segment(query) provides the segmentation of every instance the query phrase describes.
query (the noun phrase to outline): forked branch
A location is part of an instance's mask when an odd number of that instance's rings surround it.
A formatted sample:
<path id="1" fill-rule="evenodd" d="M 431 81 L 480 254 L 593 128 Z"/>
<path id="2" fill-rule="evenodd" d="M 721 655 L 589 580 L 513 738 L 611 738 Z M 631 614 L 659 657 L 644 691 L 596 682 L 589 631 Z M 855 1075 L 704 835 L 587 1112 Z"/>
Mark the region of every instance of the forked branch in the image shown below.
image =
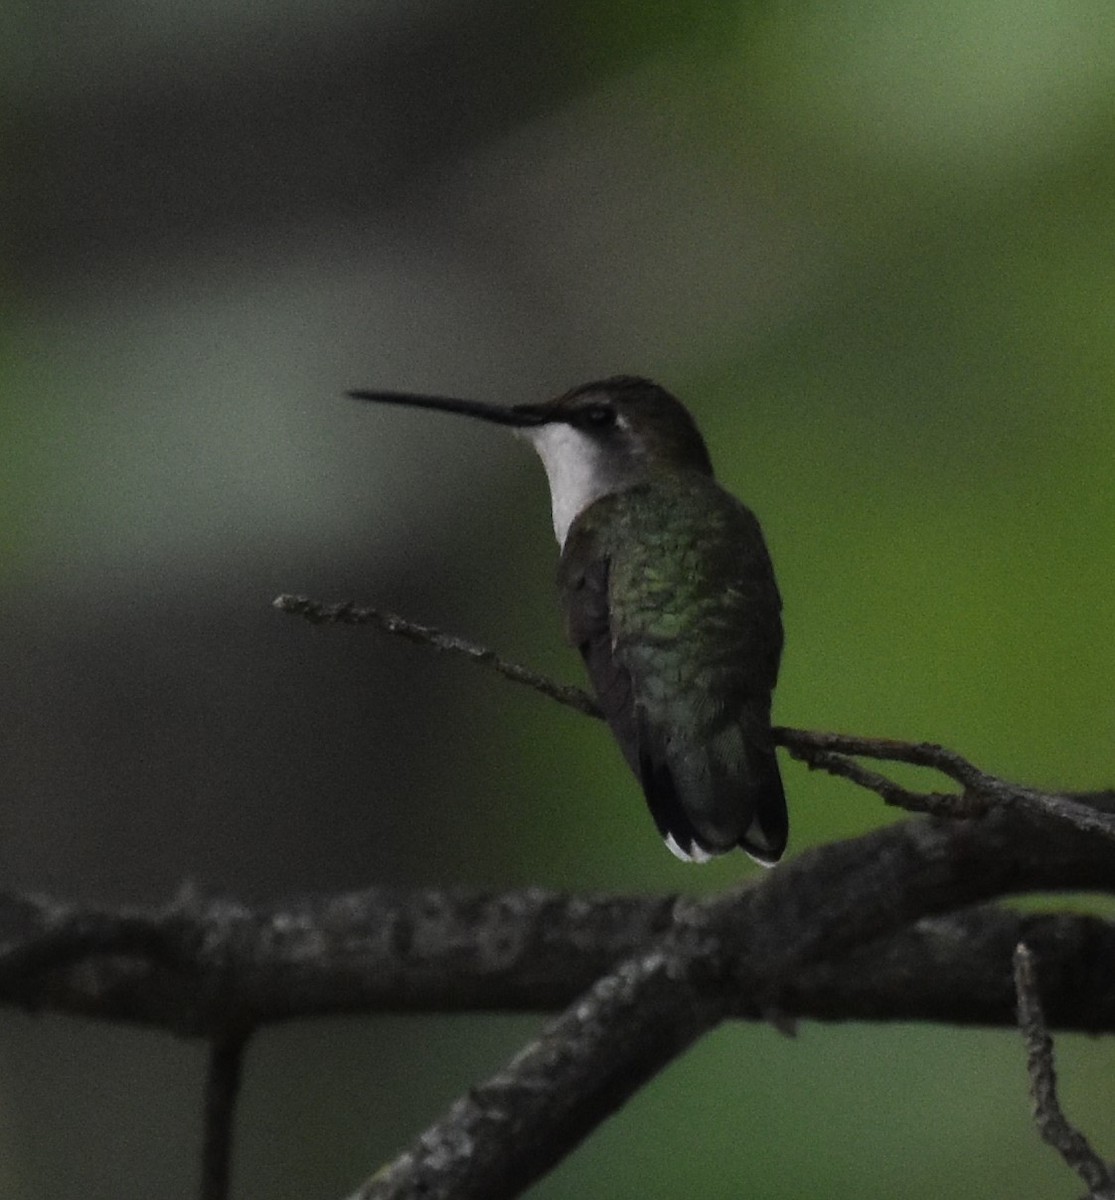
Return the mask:
<path id="1" fill-rule="evenodd" d="M 951 818 L 977 817 L 1000 805 L 1044 814 L 1115 842 L 1115 814 L 1095 808 L 1094 802 L 1109 793 L 1078 795 L 1045 792 L 1006 781 L 983 771 L 956 752 L 936 744 L 776 727 L 773 731 L 775 741 L 808 766 L 848 780 L 879 795 L 887 804 L 910 811 Z M 385 611 L 344 602 L 330 604 L 286 593 L 273 600 L 275 608 L 316 623 L 362 624 L 440 651 L 463 657 L 588 716 L 602 716 L 593 698 L 577 687 L 559 684 L 523 666 L 505 660 L 490 649 Z M 961 787 L 959 793 L 915 792 L 855 761 L 858 757 L 935 769 Z"/>

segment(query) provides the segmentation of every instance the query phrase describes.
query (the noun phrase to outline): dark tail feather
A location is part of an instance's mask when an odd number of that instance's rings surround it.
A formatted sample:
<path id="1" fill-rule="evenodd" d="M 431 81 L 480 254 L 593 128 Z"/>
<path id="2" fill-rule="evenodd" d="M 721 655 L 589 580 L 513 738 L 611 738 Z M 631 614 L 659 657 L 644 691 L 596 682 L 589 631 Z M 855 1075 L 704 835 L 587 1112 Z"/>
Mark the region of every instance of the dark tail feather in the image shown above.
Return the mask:
<path id="1" fill-rule="evenodd" d="M 701 844 L 694 828 L 679 799 L 672 773 L 666 761 L 656 760 L 644 750 L 641 754 L 638 773 L 649 809 L 660 834 L 675 855 L 698 862 L 707 860 L 713 853 Z"/>
<path id="2" fill-rule="evenodd" d="M 739 840 L 739 846 L 756 861 L 765 866 L 772 866 L 779 861 L 786 847 L 788 836 L 788 815 L 783 787 L 777 762 L 773 748 L 756 748 L 748 754 L 748 764 L 751 769 L 751 792 L 753 807 L 751 823 Z"/>
<path id="3" fill-rule="evenodd" d="M 782 784 L 773 747 L 750 747 L 747 753 L 747 771 L 744 779 L 720 780 L 725 802 L 737 811 L 740 804 L 749 809 L 748 825 L 735 842 L 752 858 L 765 866 L 772 866 L 781 858 L 788 840 L 788 816 Z M 727 851 L 733 843 L 727 840 L 711 842 L 699 833 L 678 789 L 678 782 L 668 762 L 651 754 L 645 744 L 640 748 L 639 775 L 648 805 L 660 833 L 671 850 L 680 857 L 700 862 Z"/>

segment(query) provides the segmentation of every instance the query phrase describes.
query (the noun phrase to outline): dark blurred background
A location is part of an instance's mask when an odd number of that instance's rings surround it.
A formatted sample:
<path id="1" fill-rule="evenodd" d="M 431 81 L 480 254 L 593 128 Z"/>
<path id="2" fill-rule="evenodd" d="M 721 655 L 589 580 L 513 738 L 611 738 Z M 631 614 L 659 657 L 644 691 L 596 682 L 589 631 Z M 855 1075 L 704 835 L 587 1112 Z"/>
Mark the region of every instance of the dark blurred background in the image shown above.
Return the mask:
<path id="1" fill-rule="evenodd" d="M 647 373 L 682 396 L 702 424 L 723 480 L 763 518 L 785 596 L 788 645 L 775 717 L 786 724 L 943 741 L 1008 778 L 1081 790 L 1115 780 L 1115 8 L 1100 0 L 773 4 L 606 0 L 558 5 L 220 0 L 192 5 L 49 1 L 0 7 L 3 177 L 0 638 L 0 867 L 4 886 L 105 903 L 165 901 L 184 880 L 250 900 L 381 883 L 664 890 L 722 888 L 756 870 L 740 855 L 697 871 L 666 854 L 604 729 L 488 676 L 364 630 L 313 629 L 268 607 L 280 590 L 376 603 L 459 632 L 573 681 L 580 666 L 560 642 L 545 479 L 530 453 L 494 428 L 345 401 L 348 386 L 442 391 L 501 401 L 538 400 L 601 374 Z M 1021 1047 L 1011 1033 L 805 1026 L 794 1041 L 766 1028 L 725 1028 L 668 1071 L 532 1194 L 538 1197 L 1073 1195 L 1073 1181 L 1031 1130 Z M 241 1115 L 236 1195 L 324 1199 L 344 1194 L 531 1034 L 534 1017 L 319 1021 L 264 1033 L 252 1048 Z M 203 1048 L 146 1032 L 9 1013 L 0 1022 L 0 1198 L 189 1197 L 196 1189 Z M 896 819 L 868 795 L 786 763 L 794 851 Z M 1109 1154 L 1115 1146 L 1115 1064 L 1109 1042 L 1059 1039 L 1066 1105 Z"/>

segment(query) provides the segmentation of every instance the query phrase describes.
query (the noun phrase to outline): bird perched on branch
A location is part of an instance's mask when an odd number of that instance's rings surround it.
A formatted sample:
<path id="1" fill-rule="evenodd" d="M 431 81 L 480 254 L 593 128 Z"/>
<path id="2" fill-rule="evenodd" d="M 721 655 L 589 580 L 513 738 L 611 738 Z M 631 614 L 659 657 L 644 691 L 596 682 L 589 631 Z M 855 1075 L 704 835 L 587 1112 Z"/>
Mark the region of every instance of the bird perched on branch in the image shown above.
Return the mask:
<path id="1" fill-rule="evenodd" d="M 458 413 L 514 427 L 530 441 L 543 461 L 550 487 L 554 530 L 561 549 L 558 584 L 569 641 L 580 651 L 608 725 L 642 787 L 654 821 L 671 851 L 686 861 L 705 861 L 738 845 L 763 865 L 774 865 L 785 849 L 789 822 L 772 738 L 770 713 L 783 642 L 780 597 L 759 523 L 751 511 L 717 484 L 705 443 L 686 407 L 662 387 L 641 377 L 619 376 L 579 386 L 546 403 L 503 406 L 453 398 L 394 392 L 353 391 L 354 398 Z"/>

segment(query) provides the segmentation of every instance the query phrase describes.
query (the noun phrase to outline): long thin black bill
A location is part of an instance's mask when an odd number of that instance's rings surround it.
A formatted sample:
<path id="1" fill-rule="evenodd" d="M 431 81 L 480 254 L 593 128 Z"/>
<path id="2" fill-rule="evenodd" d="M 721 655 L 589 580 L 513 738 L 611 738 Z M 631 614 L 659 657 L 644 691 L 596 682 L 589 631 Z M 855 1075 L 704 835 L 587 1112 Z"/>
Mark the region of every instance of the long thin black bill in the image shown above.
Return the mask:
<path id="1" fill-rule="evenodd" d="M 347 393 L 349 397 L 365 401 L 431 409 L 476 417 L 490 422 L 520 427 L 533 426 L 546 423 L 550 418 L 533 406 L 500 406 L 464 399 L 389 391 L 352 390 Z"/>

